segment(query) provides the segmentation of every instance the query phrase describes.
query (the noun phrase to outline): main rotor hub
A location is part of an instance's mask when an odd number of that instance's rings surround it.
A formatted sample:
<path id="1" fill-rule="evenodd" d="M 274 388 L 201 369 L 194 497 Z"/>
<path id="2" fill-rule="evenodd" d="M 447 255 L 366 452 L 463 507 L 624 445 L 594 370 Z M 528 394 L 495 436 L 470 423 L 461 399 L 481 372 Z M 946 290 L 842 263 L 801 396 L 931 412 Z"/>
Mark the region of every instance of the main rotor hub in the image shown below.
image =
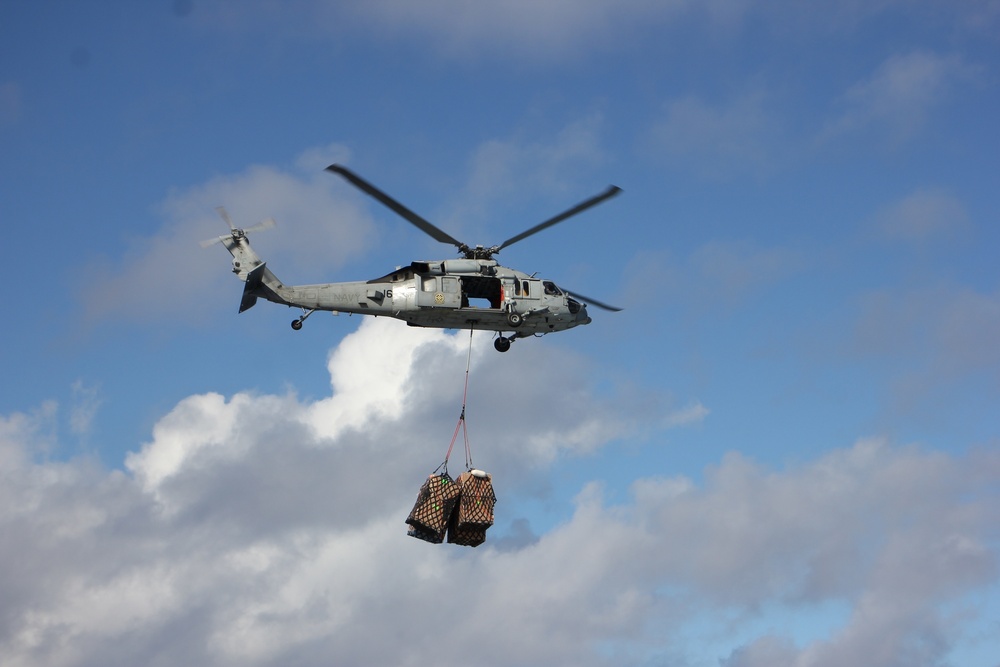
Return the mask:
<path id="1" fill-rule="evenodd" d="M 493 255 L 499 251 L 499 246 L 495 245 L 487 248 L 482 245 L 478 245 L 473 248 L 463 244 L 459 248 L 460 253 L 467 259 L 480 259 L 489 260 L 493 258 Z"/>

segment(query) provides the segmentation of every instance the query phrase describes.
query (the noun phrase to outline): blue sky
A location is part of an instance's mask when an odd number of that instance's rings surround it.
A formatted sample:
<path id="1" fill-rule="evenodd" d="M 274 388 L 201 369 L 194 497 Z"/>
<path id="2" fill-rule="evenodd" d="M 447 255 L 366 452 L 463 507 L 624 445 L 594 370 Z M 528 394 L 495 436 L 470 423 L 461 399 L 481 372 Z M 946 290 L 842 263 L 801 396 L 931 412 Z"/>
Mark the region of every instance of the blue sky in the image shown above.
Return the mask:
<path id="1" fill-rule="evenodd" d="M 1000 4 L 992 0 L 834 3 L 610 0 L 470 3 L 455 0 L 79 2 L 0 1 L 0 259 L 7 278 L 0 403 L 0 660 L 4 665 L 177 664 L 435 664 L 649 666 L 1000 665 L 1000 454 L 1000 272 L 996 267 L 1000 205 Z M 272 216 L 279 225 L 252 237 L 255 248 L 288 284 L 368 279 L 415 259 L 449 258 L 453 253 L 322 169 L 334 161 L 348 166 L 460 240 L 494 245 L 614 183 L 624 194 L 503 251 L 500 261 L 625 308 L 621 313 L 594 312 L 592 325 L 494 350 L 487 333 L 474 335 L 467 419 L 475 463 L 493 473 L 500 504 L 486 544 L 474 550 L 407 539 L 403 522 L 422 480 L 444 457 L 461 406 L 468 333 L 414 329 L 392 320 L 315 314 L 298 333 L 287 325 L 299 313 L 266 302 L 238 315 L 240 289 L 223 248 L 198 245 L 225 229 L 214 208 L 223 204 L 241 227 Z"/>

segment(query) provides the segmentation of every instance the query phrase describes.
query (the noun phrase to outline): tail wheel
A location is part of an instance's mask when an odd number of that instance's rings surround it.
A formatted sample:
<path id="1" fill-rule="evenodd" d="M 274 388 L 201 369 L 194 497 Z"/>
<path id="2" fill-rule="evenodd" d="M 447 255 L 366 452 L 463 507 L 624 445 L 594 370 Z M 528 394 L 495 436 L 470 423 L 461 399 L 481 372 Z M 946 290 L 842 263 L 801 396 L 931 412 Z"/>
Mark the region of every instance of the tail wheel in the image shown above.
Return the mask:
<path id="1" fill-rule="evenodd" d="M 311 309 L 307 309 L 303 307 L 303 315 L 295 320 L 292 321 L 291 326 L 293 329 L 297 331 L 301 329 L 305 320 L 313 313 L 317 311 L 315 308 Z"/>

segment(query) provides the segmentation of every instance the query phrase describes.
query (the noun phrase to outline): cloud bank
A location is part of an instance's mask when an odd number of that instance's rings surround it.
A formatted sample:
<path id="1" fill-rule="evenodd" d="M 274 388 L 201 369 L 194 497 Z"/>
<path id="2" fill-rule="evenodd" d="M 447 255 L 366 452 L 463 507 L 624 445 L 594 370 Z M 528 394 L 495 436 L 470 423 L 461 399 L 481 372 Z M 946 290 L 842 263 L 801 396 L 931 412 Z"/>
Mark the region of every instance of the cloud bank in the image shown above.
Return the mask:
<path id="1" fill-rule="evenodd" d="M 363 249 L 371 238 L 373 225 L 368 215 L 363 212 L 360 197 L 323 170 L 327 164 L 348 158 L 347 149 L 335 144 L 303 151 L 291 169 L 268 165 L 251 165 L 241 173 L 220 175 L 204 184 L 172 191 L 157 208 L 163 224 L 153 235 L 137 239 L 121 260 L 113 263 L 97 263 L 84 270 L 89 279 L 80 293 L 85 320 L 92 323 L 107 318 L 159 323 L 177 321 L 195 323 L 224 308 L 232 310 L 233 280 L 225 268 L 231 258 L 220 246 L 199 247 L 199 243 L 227 232 L 227 226 L 216 213 L 216 207 L 224 206 L 237 227 L 249 227 L 268 217 L 276 219 L 279 229 L 253 235 L 253 244 L 267 259 L 286 269 L 280 276 L 292 282 L 303 282 L 340 267 Z"/>
<path id="2" fill-rule="evenodd" d="M 432 656 L 440 665 L 477 664 L 644 664 L 655 655 L 683 656 L 686 664 L 761 665 L 779 655 L 783 664 L 937 664 L 960 638 L 960 626 L 943 608 L 998 580 L 996 511 L 1000 458 L 984 451 L 958 456 L 864 439 L 787 470 L 766 469 L 740 453 L 728 454 L 699 481 L 654 470 L 637 471 L 625 501 L 610 502 L 600 479 L 581 487 L 565 520 L 531 539 L 531 516 L 510 516 L 518 478 L 554 473 L 553 463 L 705 414 L 664 400 L 640 405 L 619 391 L 598 393 L 589 381 L 586 362 L 540 343 L 527 344 L 513 357 L 493 354 L 486 336 L 474 337 L 470 419 L 478 463 L 495 474 L 500 499 L 497 524 L 486 544 L 476 550 L 431 545 L 406 537 L 404 519 L 421 480 L 442 458 L 461 396 L 468 335 L 408 329 L 396 322 L 371 319 L 330 353 L 331 394 L 311 402 L 289 395 L 188 396 L 157 422 L 150 439 L 126 458 L 126 471 L 108 471 L 86 460 L 45 461 L 45 415 L 0 417 L 0 656 L 5 665 L 152 665 L 423 664 Z M 808 615 L 833 602 L 848 610 L 823 639 L 805 643 L 776 629 L 738 640 L 763 606 Z M 735 617 L 733 636 L 692 643 L 698 618 Z"/>

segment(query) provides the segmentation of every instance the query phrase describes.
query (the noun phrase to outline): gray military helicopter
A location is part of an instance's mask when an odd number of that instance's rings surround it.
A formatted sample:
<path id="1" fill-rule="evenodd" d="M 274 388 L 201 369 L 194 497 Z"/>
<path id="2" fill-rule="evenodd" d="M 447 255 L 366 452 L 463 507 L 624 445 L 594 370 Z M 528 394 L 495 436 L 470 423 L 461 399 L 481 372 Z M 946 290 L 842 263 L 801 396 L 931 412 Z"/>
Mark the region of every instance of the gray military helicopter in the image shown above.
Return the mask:
<path id="1" fill-rule="evenodd" d="M 232 255 L 232 271 L 245 283 L 239 313 L 251 308 L 259 298 L 302 309 L 303 314 L 291 322 L 292 329 L 300 330 L 305 320 L 316 310 L 391 317 L 405 321 L 409 326 L 461 329 L 489 330 L 498 333 L 493 343 L 496 350 L 506 353 L 515 339 L 561 331 L 592 322 L 584 302 L 609 311 L 620 309 L 560 288 L 555 283 L 501 265 L 492 257 L 503 249 L 617 195 L 622 190 L 615 186 L 495 246 L 470 246 L 457 240 L 343 166 L 335 164 L 327 168 L 381 203 L 436 240 L 457 246 L 461 258 L 412 262 L 381 277 L 366 281 L 305 285 L 284 285 L 249 246 L 248 233 L 275 225 L 270 219 L 247 229 L 237 228 L 223 208 L 218 209 L 231 233 L 202 242 L 205 247 L 220 241 Z"/>

